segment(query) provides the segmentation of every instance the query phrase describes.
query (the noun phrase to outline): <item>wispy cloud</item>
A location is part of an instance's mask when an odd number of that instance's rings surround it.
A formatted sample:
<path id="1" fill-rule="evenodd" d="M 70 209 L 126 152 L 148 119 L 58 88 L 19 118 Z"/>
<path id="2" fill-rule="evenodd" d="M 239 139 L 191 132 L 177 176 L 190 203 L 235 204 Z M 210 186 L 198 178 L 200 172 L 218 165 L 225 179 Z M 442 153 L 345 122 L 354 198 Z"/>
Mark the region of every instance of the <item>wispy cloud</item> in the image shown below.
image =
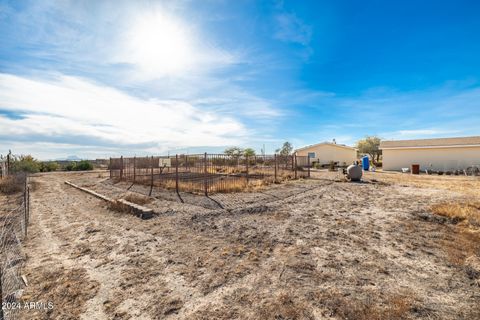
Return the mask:
<path id="1" fill-rule="evenodd" d="M 0 115 L 0 135 L 2 139 L 21 141 L 23 136 L 41 142 L 61 142 L 80 145 L 87 143 L 94 146 L 109 145 L 113 146 L 138 145 L 143 148 L 147 145 L 153 146 L 159 151 L 164 151 L 170 148 L 186 146 L 218 146 L 232 144 L 242 144 L 247 136 L 247 129 L 242 123 L 230 116 L 202 110 L 188 103 L 180 101 L 149 99 L 141 99 L 112 88 L 76 77 L 61 76 L 53 80 L 30 79 L 6 74 L 0 74 L 0 98 L 2 109 L 23 114 L 21 119 L 15 119 Z M 59 141 L 62 136 L 67 141 Z"/>
<path id="2" fill-rule="evenodd" d="M 392 132 L 387 132 L 382 134 L 382 137 L 386 139 L 415 139 L 429 137 L 449 136 L 457 134 L 461 134 L 461 130 L 451 130 L 437 129 L 433 128 L 431 129 L 422 129 L 404 130 L 400 130 Z"/>
<path id="3" fill-rule="evenodd" d="M 297 43 L 306 46 L 309 44 L 312 36 L 312 27 L 306 24 L 293 13 L 282 13 L 275 16 L 277 26 L 277 30 L 274 35 L 275 38 L 281 40 L 281 41 Z"/>

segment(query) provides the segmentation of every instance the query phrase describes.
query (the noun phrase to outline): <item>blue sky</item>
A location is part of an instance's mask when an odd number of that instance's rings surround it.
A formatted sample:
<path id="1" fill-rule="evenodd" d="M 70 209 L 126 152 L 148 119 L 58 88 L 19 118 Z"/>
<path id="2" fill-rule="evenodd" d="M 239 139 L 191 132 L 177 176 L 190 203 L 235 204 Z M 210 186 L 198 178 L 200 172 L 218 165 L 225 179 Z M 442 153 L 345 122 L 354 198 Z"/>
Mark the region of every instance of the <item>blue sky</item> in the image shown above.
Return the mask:
<path id="1" fill-rule="evenodd" d="M 264 145 L 268 154 L 288 139 L 297 147 L 331 139 L 351 145 L 366 135 L 377 135 L 386 139 L 399 139 L 473 135 L 480 135 L 480 3 L 476 1 L 212 1 L 0 1 L 0 152 L 30 153 L 42 159 L 46 159 L 77 155 L 83 158 L 182 152 L 217 152 L 234 145 L 259 149 Z"/>

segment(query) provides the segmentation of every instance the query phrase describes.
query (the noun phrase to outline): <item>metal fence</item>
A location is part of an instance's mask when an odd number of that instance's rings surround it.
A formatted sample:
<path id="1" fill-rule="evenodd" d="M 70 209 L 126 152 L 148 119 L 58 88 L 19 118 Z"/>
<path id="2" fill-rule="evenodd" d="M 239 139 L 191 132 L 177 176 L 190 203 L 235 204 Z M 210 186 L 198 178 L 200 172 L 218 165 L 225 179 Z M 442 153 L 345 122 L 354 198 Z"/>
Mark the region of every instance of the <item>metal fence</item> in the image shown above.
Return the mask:
<path id="1" fill-rule="evenodd" d="M 0 178 L 4 178 L 5 177 L 9 174 L 10 160 L 10 155 L 5 156 L 7 157 L 0 156 Z"/>
<path id="2" fill-rule="evenodd" d="M 0 209 L 0 298 L 2 306 L 0 310 L 0 320 L 7 319 L 16 319 L 20 318 L 20 297 L 25 285 L 21 275 L 21 270 L 25 261 L 25 256 L 22 250 L 22 241 L 24 241 L 27 235 L 29 219 L 30 215 L 28 178 L 26 174 L 15 174 L 0 179 L 10 179 L 9 183 L 14 183 L 19 184 L 22 192 L 7 196 L 5 201 Z"/>
<path id="3" fill-rule="evenodd" d="M 248 186 L 269 183 L 275 183 L 290 179 L 305 178 L 310 176 L 310 163 L 308 157 L 292 155 L 239 156 L 222 154 L 205 154 L 165 156 L 137 157 L 129 158 L 125 157 L 115 158 L 110 158 L 110 178 L 144 184 L 157 187 L 179 191 L 202 193 L 209 193 L 239 191 Z"/>

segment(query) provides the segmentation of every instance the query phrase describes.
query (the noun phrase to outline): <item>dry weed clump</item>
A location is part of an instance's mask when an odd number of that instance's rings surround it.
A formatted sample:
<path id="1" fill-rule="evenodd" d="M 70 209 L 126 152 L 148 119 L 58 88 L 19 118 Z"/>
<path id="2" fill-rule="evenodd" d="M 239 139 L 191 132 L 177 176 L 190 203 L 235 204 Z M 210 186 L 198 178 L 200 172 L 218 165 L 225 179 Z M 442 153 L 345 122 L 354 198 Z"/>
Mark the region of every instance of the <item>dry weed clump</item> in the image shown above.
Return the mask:
<path id="1" fill-rule="evenodd" d="M 315 319 L 310 307 L 305 301 L 296 298 L 290 294 L 286 292 L 281 292 L 273 298 L 265 301 L 259 305 L 258 316 L 259 319 L 273 319 L 271 320 L 280 319 Z"/>
<path id="2" fill-rule="evenodd" d="M 50 266 L 42 266 L 33 271 L 43 275 L 37 278 L 40 290 L 36 291 L 31 291 L 28 286 L 22 297 L 23 302 L 36 301 L 47 303 L 48 302 L 53 303 L 53 308 L 49 309 L 26 309 L 22 310 L 25 319 L 78 319 L 82 313 L 84 313 L 87 307 L 87 302 L 97 294 L 100 284 L 96 281 L 91 279 L 85 269 L 81 268 L 70 268 Z M 27 278 L 31 278 L 34 276 L 27 274 Z"/>
<path id="3" fill-rule="evenodd" d="M 456 223 L 460 222 L 464 222 L 469 225 L 475 227 L 480 227 L 480 201 L 467 201 L 463 202 L 453 202 L 443 203 L 435 205 L 431 208 L 432 212 L 438 215 L 446 217 L 453 220 Z"/>
<path id="4" fill-rule="evenodd" d="M 138 194 L 131 193 L 122 198 L 124 198 L 127 201 L 140 205 L 144 205 L 152 202 L 153 199 L 150 198 L 146 196 L 139 194 Z"/>
<path id="5" fill-rule="evenodd" d="M 131 208 L 117 200 L 113 200 L 112 202 L 109 202 L 108 207 L 110 210 L 115 211 L 122 213 L 129 213 L 131 212 Z"/>
<path id="6" fill-rule="evenodd" d="M 375 300 L 369 296 L 365 299 L 357 299 L 347 297 L 339 292 L 333 292 L 321 293 L 319 297 L 320 304 L 330 312 L 329 316 L 333 316 L 340 319 L 373 320 L 395 320 L 412 319 L 412 310 L 416 309 L 414 296 L 411 294 L 399 294 L 387 295 L 386 298 Z"/>
<path id="7" fill-rule="evenodd" d="M 12 194 L 17 193 L 22 191 L 24 189 L 22 188 L 23 182 L 18 177 L 14 176 L 7 176 L 7 177 L 0 179 L 0 192 L 6 194 Z"/>

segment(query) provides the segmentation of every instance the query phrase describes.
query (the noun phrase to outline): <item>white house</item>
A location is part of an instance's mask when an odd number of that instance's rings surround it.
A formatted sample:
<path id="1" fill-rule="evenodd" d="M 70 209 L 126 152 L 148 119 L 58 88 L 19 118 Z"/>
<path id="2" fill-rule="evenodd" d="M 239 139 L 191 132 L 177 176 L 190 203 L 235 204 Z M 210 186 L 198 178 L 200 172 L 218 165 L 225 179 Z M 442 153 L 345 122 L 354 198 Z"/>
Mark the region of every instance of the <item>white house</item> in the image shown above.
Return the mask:
<path id="1" fill-rule="evenodd" d="M 357 158 L 357 151 L 355 148 L 340 144 L 333 143 L 327 142 L 324 142 L 312 145 L 311 145 L 294 150 L 298 156 L 309 156 L 311 163 L 318 163 L 322 165 L 328 164 L 333 161 L 339 165 L 348 165 L 353 163 Z"/>
<path id="2" fill-rule="evenodd" d="M 446 138 L 430 139 L 407 140 L 387 141 L 382 141 L 379 148 L 382 150 L 383 166 L 383 170 L 401 170 L 401 168 L 408 168 L 413 164 L 419 164 L 421 170 L 427 169 L 447 171 L 464 169 L 473 165 L 480 165 L 480 136 L 475 136 L 471 137 Z"/>

